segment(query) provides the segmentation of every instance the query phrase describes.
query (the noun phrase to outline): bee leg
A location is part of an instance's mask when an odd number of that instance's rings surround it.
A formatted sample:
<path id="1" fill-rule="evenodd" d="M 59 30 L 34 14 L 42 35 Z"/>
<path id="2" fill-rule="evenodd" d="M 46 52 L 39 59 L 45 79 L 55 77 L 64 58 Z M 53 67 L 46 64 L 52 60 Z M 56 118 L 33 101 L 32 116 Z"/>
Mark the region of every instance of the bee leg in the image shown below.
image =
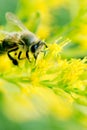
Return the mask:
<path id="1" fill-rule="evenodd" d="M 25 59 L 26 58 L 21 58 L 22 51 L 20 51 L 18 55 L 18 59 L 21 60 Z"/>
<path id="2" fill-rule="evenodd" d="M 34 55 L 35 60 L 37 60 L 38 53 L 36 56 L 34 53 L 33 57 Z"/>
<path id="3" fill-rule="evenodd" d="M 18 65 L 18 61 L 11 56 L 10 53 L 19 49 L 17 48 L 19 47 L 15 48 L 11 50 L 10 50 L 7 52 L 8 56 L 10 59 L 10 61 L 11 59 L 14 65 Z"/>
<path id="4" fill-rule="evenodd" d="M 12 60 L 12 61 L 14 65 L 18 65 L 18 61 L 15 59 Z"/>
<path id="5" fill-rule="evenodd" d="M 30 62 L 31 62 L 29 56 L 28 52 L 30 51 L 28 49 L 26 52 L 26 56 L 29 61 Z"/>

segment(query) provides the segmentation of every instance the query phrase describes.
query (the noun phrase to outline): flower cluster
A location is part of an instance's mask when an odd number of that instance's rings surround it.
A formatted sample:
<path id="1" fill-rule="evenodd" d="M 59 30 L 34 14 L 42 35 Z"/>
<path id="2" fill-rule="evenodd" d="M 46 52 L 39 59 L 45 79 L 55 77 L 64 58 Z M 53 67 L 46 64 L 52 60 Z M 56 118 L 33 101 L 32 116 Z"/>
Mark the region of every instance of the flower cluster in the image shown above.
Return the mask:
<path id="1" fill-rule="evenodd" d="M 62 43 L 64 44 L 59 44 L 55 43 L 51 44 L 48 44 L 48 48 L 44 51 L 46 51 L 45 57 L 42 53 L 40 53 L 36 62 L 35 63 L 34 58 L 30 64 L 27 60 L 23 60 L 19 62 L 19 66 L 15 67 L 10 61 L 6 55 L 5 54 L 5 59 L 3 55 L 1 59 L 0 70 L 1 68 L 0 75 L 0 93 L 2 93 L 3 97 L 3 111 L 7 117 L 18 122 L 29 120 L 38 119 L 46 115 L 50 114 L 57 118 L 61 120 L 68 120 L 72 118 L 73 114 L 75 115 L 74 109 L 82 112 L 83 116 L 80 118 L 84 118 L 84 113 L 82 109 L 78 107 L 81 103 L 82 106 L 87 105 L 86 99 L 87 87 L 86 77 L 87 75 L 87 60 L 85 57 L 83 60 L 77 59 L 65 60 L 67 59 L 62 59 L 61 54 L 62 48 L 66 42 Z M 77 104 L 77 108 L 72 104 L 76 103 Z M 77 120 L 79 120 L 78 117 Z"/>

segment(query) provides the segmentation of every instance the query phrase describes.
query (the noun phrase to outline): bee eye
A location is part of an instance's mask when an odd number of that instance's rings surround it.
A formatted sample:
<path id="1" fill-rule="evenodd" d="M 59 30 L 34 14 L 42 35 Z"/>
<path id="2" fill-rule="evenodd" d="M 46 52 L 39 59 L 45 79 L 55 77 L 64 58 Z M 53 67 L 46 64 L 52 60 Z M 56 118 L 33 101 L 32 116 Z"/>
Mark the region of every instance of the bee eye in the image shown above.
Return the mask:
<path id="1" fill-rule="evenodd" d="M 31 51 L 34 53 L 38 47 L 38 45 L 36 44 L 31 47 Z"/>

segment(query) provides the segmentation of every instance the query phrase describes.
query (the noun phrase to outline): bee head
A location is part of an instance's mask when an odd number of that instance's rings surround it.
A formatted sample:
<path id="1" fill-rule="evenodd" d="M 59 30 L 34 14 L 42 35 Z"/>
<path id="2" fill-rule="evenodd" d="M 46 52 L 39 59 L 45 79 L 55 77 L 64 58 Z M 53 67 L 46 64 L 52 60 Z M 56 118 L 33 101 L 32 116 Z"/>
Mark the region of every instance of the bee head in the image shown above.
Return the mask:
<path id="1" fill-rule="evenodd" d="M 31 49 L 31 51 L 33 54 L 35 59 L 36 59 L 38 55 L 42 50 L 45 45 L 46 49 L 47 47 L 46 43 L 42 41 L 38 41 L 38 42 L 33 44 L 30 49 Z"/>

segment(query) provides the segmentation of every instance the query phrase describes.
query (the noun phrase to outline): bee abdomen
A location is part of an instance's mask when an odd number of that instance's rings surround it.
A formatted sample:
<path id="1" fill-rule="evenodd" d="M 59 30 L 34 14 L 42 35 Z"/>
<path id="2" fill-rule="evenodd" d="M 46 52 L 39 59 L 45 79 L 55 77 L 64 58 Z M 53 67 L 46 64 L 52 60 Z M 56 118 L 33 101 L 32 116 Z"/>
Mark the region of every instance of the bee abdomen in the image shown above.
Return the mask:
<path id="1" fill-rule="evenodd" d="M 9 39 L 4 39 L 1 45 L 0 50 L 5 51 L 5 52 L 8 51 L 8 50 L 13 48 L 17 46 L 17 43 L 10 41 L 7 40 Z"/>

